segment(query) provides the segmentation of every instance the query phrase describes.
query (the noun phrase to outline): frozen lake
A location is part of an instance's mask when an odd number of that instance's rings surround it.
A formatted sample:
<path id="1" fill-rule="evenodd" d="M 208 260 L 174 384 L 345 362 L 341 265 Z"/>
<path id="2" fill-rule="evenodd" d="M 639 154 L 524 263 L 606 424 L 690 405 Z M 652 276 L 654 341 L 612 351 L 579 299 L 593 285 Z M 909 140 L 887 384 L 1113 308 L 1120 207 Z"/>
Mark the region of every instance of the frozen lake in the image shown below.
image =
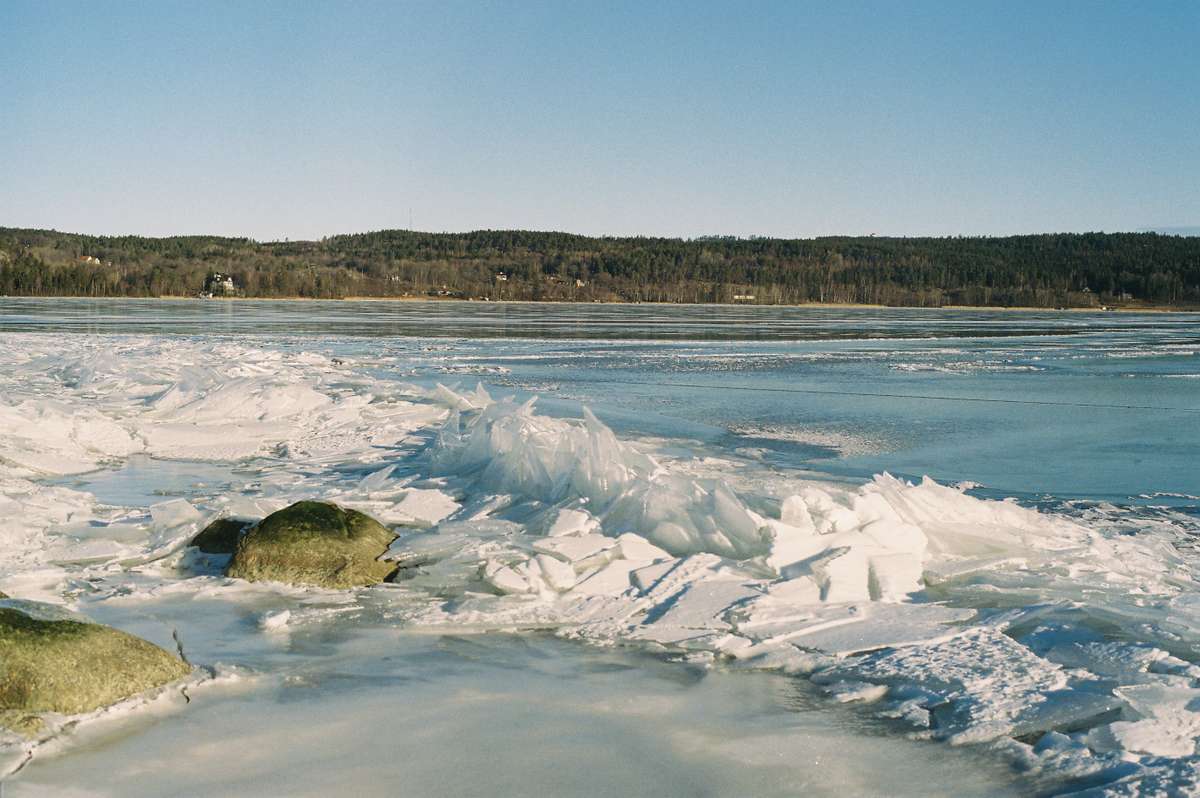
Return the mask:
<path id="1" fill-rule="evenodd" d="M 4 784 L 13 795 L 360 794 L 773 795 L 1061 793 L 1090 788 L 1122 794 L 1165 784 L 1195 788 L 1200 629 L 1195 546 L 1200 523 L 1200 315 L 522 304 L 0 299 L 0 591 L 65 605 L 170 647 L 175 632 L 206 675 L 188 693 L 89 722 L 44 747 Z M 222 563 L 183 548 L 190 536 L 218 513 L 257 518 L 300 498 L 325 498 L 367 511 L 403 532 L 390 556 L 413 565 L 398 584 L 342 593 L 247 584 L 219 576 Z M 10 745 L 11 769 L 29 752 Z"/>

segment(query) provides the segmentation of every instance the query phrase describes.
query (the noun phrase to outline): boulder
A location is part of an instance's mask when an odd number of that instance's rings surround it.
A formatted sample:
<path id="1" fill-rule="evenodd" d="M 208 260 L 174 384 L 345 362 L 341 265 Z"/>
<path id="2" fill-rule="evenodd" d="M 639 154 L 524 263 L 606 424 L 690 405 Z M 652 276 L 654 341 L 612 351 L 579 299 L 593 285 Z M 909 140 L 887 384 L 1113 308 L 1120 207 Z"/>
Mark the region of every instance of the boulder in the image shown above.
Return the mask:
<path id="1" fill-rule="evenodd" d="M 253 522 L 248 520 L 228 518 L 219 518 L 211 523 L 191 540 L 190 545 L 196 547 L 202 552 L 210 554 L 233 554 L 243 533 Z"/>
<path id="2" fill-rule="evenodd" d="M 93 711 L 186 676 L 191 668 L 174 655 L 148 641 L 43 603 L 7 600 L 0 604 L 0 724 L 27 736 L 41 729 L 40 713 L 78 714 Z"/>
<path id="3" fill-rule="evenodd" d="M 252 528 L 241 538 L 226 571 L 226 575 L 253 581 L 275 581 L 298 585 L 310 585 L 331 588 L 346 588 L 372 585 L 385 581 L 395 570 L 395 564 L 378 560 L 397 536 L 377 521 L 362 513 L 326 502 L 302 501 L 269 515 Z"/>

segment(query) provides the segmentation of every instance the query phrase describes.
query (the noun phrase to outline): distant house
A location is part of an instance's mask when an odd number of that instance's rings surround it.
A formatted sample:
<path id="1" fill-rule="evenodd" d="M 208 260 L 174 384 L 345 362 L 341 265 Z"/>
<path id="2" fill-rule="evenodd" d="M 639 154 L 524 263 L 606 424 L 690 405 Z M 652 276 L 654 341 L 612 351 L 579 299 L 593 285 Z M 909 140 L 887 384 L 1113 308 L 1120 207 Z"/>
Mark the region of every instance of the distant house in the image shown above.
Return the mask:
<path id="1" fill-rule="evenodd" d="M 498 272 L 495 276 L 496 281 L 504 282 L 508 281 L 508 275 L 502 272 Z"/>
<path id="2" fill-rule="evenodd" d="M 736 294 L 732 297 L 734 301 L 754 301 L 756 297 L 752 294 Z"/>
<path id="3" fill-rule="evenodd" d="M 236 294 L 237 288 L 232 276 L 224 275 L 220 273 L 212 273 L 206 280 L 203 293 L 208 296 L 231 295 Z"/>
<path id="4" fill-rule="evenodd" d="M 79 256 L 77 260 L 80 263 L 92 265 L 100 265 L 101 261 L 98 257 L 87 255 Z"/>

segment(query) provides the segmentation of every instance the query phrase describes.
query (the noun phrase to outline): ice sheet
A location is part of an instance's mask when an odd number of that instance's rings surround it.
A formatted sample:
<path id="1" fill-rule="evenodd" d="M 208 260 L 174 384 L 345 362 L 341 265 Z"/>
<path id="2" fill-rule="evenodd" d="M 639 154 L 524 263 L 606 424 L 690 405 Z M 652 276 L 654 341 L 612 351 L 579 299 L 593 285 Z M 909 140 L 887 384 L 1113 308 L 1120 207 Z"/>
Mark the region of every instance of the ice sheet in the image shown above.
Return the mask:
<path id="1" fill-rule="evenodd" d="M 85 337 L 65 355 L 43 338 L 0 342 L 0 519 L 0 591 L 75 607 L 142 606 L 151 634 L 171 644 L 170 632 L 147 620 L 181 597 L 256 603 L 248 627 L 255 646 L 290 646 L 327 612 L 288 606 L 308 593 L 253 587 L 220 578 L 220 563 L 182 550 L 194 531 L 219 513 L 257 518 L 300 498 L 327 498 L 361 509 L 396 527 L 398 537 L 386 556 L 400 567 L 399 583 L 356 594 L 338 612 L 344 622 L 385 605 L 388 622 L 400 628 L 462 632 L 536 629 L 599 645 L 640 646 L 694 663 L 810 674 L 838 701 L 868 704 L 932 737 L 959 743 L 1005 740 L 1018 747 L 1040 735 L 1060 734 L 1071 743 L 1026 753 L 1040 769 L 1137 765 L 1141 779 L 1179 777 L 1200 736 L 1195 649 L 1200 640 L 1195 559 L 1171 520 L 1132 528 L 1117 509 L 1085 513 L 1042 512 L 1025 503 L 977 499 L 964 488 L 882 474 L 862 484 L 784 471 L 727 458 L 691 457 L 678 441 L 619 435 L 586 408 L 577 417 L 540 411 L 537 402 L 493 398 L 494 390 L 402 385 L 378 366 L 291 348 L 203 339 Z M 135 455 L 216 463 L 227 469 L 222 487 L 197 483 L 144 506 L 108 506 L 87 490 L 87 475 Z M 78 478 L 74 488 L 47 479 Z"/>

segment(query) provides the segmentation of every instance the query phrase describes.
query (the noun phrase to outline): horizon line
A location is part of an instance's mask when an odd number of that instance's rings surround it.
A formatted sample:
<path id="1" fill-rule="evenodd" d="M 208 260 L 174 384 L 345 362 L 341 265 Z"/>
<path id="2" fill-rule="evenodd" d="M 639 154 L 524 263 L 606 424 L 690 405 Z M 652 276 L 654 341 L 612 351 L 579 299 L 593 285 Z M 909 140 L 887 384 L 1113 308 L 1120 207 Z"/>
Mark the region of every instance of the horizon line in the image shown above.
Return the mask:
<path id="1" fill-rule="evenodd" d="M 1151 234 L 1169 237 L 1200 237 L 1200 226 L 1182 225 L 1178 226 L 1151 226 L 1120 230 L 1046 231 L 998 234 L 976 233 L 950 233 L 935 235 L 884 234 L 870 233 L 838 233 L 808 236 L 714 233 L 685 236 L 662 235 L 641 233 L 631 234 L 590 234 L 551 229 L 488 227 L 465 230 L 423 230 L 401 227 L 389 227 L 353 232 L 335 232 L 312 238 L 260 238 L 248 235 L 233 235 L 225 233 L 177 233 L 165 234 L 77 232 L 50 227 L 20 227 L 0 226 L 0 230 L 39 232 L 98 238 L 141 238 L 155 240 L 182 238 L 203 238 L 242 239 L 256 244 L 319 243 L 335 237 L 369 235 L 381 233 L 402 233 L 439 236 L 462 236 L 480 233 L 527 233 L 607 240 L 651 240 L 693 242 L 728 240 L 737 241 L 816 241 L 826 239 L 933 240 L 940 239 L 999 239 L 1041 236 Z"/>

